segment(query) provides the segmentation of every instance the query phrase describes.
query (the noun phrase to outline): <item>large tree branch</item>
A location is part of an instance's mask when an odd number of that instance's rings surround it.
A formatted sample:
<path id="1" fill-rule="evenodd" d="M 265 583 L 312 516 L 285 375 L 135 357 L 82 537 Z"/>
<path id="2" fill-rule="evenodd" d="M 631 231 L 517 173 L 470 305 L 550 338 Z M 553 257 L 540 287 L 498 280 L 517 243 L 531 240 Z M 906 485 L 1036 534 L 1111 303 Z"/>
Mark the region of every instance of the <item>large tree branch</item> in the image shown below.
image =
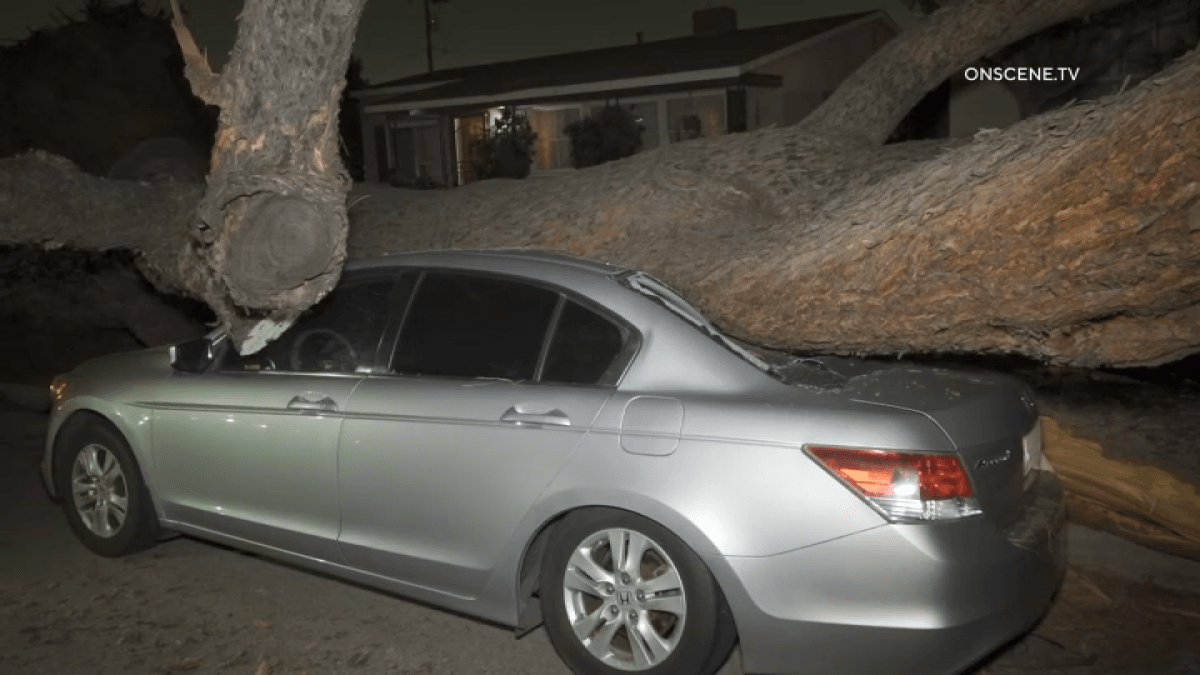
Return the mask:
<path id="1" fill-rule="evenodd" d="M 247 0 L 239 24 L 239 34 L 230 62 L 219 77 L 212 73 L 184 24 L 174 2 L 175 26 L 187 66 L 187 74 L 197 94 L 222 109 L 207 189 L 192 226 L 191 239 L 181 259 L 186 286 L 213 307 L 221 321 L 245 351 L 254 351 L 335 285 L 344 258 L 347 223 L 344 205 L 349 183 L 338 154 L 337 111 L 356 26 L 366 0 Z"/>
<path id="2" fill-rule="evenodd" d="M 801 123 L 813 132 L 859 139 L 875 144 L 882 143 L 921 98 L 948 78 L 979 59 L 1034 33 L 1065 20 L 1101 11 L 1121 4 L 1128 0 L 968 0 L 943 7 L 901 34 L 878 51 L 859 68 L 816 110 Z M 1068 66 L 1073 64 L 1044 64 Z"/>
<path id="3" fill-rule="evenodd" d="M 202 186 L 173 182 L 150 184 L 133 181 L 107 180 L 86 174 L 68 160 L 41 152 L 34 152 L 23 156 L 0 160 L 0 243 L 86 250 L 129 250 L 139 253 L 139 267 L 158 288 L 168 293 L 185 294 L 187 290 L 180 268 L 180 252 L 188 241 L 188 228 L 203 190 Z"/>
<path id="4" fill-rule="evenodd" d="M 1064 110 L 962 142 L 936 142 L 876 147 L 844 146 L 807 135 L 797 127 L 681 144 L 551 180 L 482 182 L 452 191 L 403 191 L 382 187 L 352 210 L 351 256 L 454 247 L 525 247 L 555 249 L 649 270 L 680 288 L 727 330 L 752 341 L 790 349 L 851 353 L 964 352 L 1018 353 L 1045 360 L 1082 365 L 1154 365 L 1200 351 L 1200 103 L 1200 53 L 1193 53 L 1167 72 L 1121 96 Z M 53 241 L 89 247 L 127 247 L 145 251 L 149 267 L 170 274 L 170 244 L 164 252 L 162 227 L 173 233 L 165 241 L 180 241 L 181 188 L 140 186 L 85 179 L 31 156 L 0 162 L 0 182 L 13 196 L 0 207 L 0 241 Z M 70 211 L 58 218 L 46 204 Z"/>
<path id="5" fill-rule="evenodd" d="M 681 288 L 729 331 L 756 342 L 790 349 L 867 353 L 962 351 L 1012 352 L 1068 364 L 1153 365 L 1200 350 L 1200 242 L 1196 111 L 1200 109 L 1199 57 L 1194 53 L 1168 72 L 1120 97 L 1071 108 L 964 142 L 945 141 L 877 147 L 817 133 L 805 125 L 680 144 L 555 179 L 477 184 L 452 191 L 390 192 L 356 208 L 352 255 L 447 247 L 529 247 L 557 249 L 649 270 Z M 259 317 L 298 312 L 333 279 L 339 260 L 341 221 L 323 221 L 329 232 L 313 231 L 323 209 L 340 210 L 341 172 L 320 176 L 335 160 L 324 104 L 307 107 L 322 92 L 308 85 L 307 94 L 281 93 L 283 117 L 263 122 L 268 97 L 234 98 L 219 147 L 213 180 L 176 275 L 157 241 L 128 232 L 128 247 L 146 251 L 147 268 L 167 274 L 178 285 L 201 290 L 235 332 Z M 264 61 L 265 72 L 233 78 L 229 82 L 263 82 L 285 91 L 287 69 L 273 71 L 265 55 L 233 63 Z M 11 240 L 39 240 L 64 227 L 41 220 L 42 232 L 32 231 L 12 217 Z M 52 199 L 68 205 L 100 196 L 56 187 Z M 304 250 L 333 250 L 334 259 L 284 255 L 297 240 Z M 76 213 L 119 213 L 122 208 L 78 205 Z M 58 234 L 58 240 L 95 241 L 93 234 Z M 243 23 L 271 25 L 279 16 L 252 17 Z M 315 276 L 294 286 L 289 278 Z M 19 184 L 21 169 L 7 170 Z"/>

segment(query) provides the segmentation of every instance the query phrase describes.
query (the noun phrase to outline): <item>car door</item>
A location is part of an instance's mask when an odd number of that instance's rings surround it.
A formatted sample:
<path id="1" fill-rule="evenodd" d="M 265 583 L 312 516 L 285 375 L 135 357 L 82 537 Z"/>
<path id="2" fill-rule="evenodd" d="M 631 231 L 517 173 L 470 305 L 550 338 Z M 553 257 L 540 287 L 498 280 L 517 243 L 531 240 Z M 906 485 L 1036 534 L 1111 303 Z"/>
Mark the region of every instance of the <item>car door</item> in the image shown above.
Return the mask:
<path id="1" fill-rule="evenodd" d="M 156 491 L 168 518 L 219 533 L 327 560 L 339 560 L 336 539 L 339 526 L 336 453 L 346 403 L 374 362 L 391 311 L 396 273 L 368 274 L 348 279 L 261 352 L 243 357 L 228 347 L 208 373 L 174 373 L 153 407 L 154 470 Z"/>
<path id="2" fill-rule="evenodd" d="M 338 475 L 342 509 L 341 551 L 348 564 L 391 578 L 468 597 L 478 594 L 512 532 L 581 440 L 610 394 L 622 369 L 618 362 L 631 340 L 631 330 L 551 289 L 510 279 L 448 272 L 429 272 L 422 278 L 400 332 L 388 374 L 369 377 L 353 394 L 342 436 Z"/>

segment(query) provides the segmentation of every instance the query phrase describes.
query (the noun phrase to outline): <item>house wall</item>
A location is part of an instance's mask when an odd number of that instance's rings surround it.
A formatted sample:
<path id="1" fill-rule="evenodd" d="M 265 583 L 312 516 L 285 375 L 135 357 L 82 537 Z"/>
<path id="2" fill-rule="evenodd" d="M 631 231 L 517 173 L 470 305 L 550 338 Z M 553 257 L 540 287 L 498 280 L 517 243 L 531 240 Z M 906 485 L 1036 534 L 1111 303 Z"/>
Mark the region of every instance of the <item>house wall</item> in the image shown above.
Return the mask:
<path id="1" fill-rule="evenodd" d="M 374 114 L 363 112 L 361 116 L 361 125 L 363 136 L 363 147 L 365 180 L 371 182 L 377 182 L 383 179 L 384 174 L 381 170 L 381 165 L 386 168 L 386 156 L 381 158 L 380 154 L 384 149 L 386 141 L 386 134 L 385 130 L 386 116 L 382 114 Z"/>
<path id="2" fill-rule="evenodd" d="M 843 80 L 895 34 L 893 26 L 883 18 L 875 19 L 827 34 L 814 42 L 754 68 L 753 72 L 777 76 L 782 80 L 782 87 L 745 87 L 745 129 L 749 130 L 794 124 L 820 105 Z M 740 121 L 726 109 L 729 98 L 725 89 L 718 88 L 657 95 L 619 98 L 621 105 L 632 105 L 647 127 L 643 135 L 643 151 L 686 139 L 688 131 L 680 121 L 686 114 L 701 117 L 704 136 L 727 134 L 730 121 Z M 562 131 L 537 128 L 546 120 L 588 115 L 592 109 L 606 104 L 604 99 L 588 99 L 576 102 L 522 105 L 539 135 L 539 146 L 545 146 L 541 154 L 549 156 L 552 147 L 556 149 L 554 162 L 536 158 L 532 170 L 534 174 L 568 170 L 570 166 L 561 150 L 562 141 L 552 142 Z M 462 157 L 454 148 L 456 135 L 452 125 L 441 134 L 447 146 L 437 169 L 440 175 L 448 176 L 447 186 L 469 179 L 457 169 Z M 397 165 L 385 166 L 382 156 L 367 160 L 367 179 L 387 181 Z M 371 131 L 395 134 L 396 128 L 381 125 L 382 115 L 364 115 L 364 127 L 369 140 Z M 961 104 L 964 116 L 978 107 L 974 98 L 967 97 Z M 537 113 L 543 111 L 575 110 L 574 115 Z M 394 155 L 397 141 L 391 138 L 384 146 Z M 380 154 L 368 140 L 368 154 Z"/>
<path id="3" fill-rule="evenodd" d="M 642 151 L 652 150 L 663 145 L 684 140 L 680 120 L 683 115 L 694 114 L 701 118 L 703 135 L 709 137 L 727 133 L 726 93 L 725 89 L 705 89 L 696 91 L 646 96 L 626 97 L 614 100 L 621 105 L 633 108 L 645 127 Z M 527 112 L 533 129 L 538 135 L 533 173 L 546 173 L 570 169 L 569 154 L 561 129 L 550 129 L 545 126 L 553 122 L 558 126 L 589 114 L 615 99 L 591 99 L 577 102 L 521 106 Z M 557 160 L 550 161 L 553 154 Z"/>
<path id="4" fill-rule="evenodd" d="M 751 102 L 750 129 L 773 125 L 790 125 L 800 121 L 825 100 L 845 78 L 894 35 L 892 28 L 882 18 L 840 31 L 755 69 L 754 72 L 779 76 L 783 83 L 781 89 L 753 88 L 750 93 Z"/>

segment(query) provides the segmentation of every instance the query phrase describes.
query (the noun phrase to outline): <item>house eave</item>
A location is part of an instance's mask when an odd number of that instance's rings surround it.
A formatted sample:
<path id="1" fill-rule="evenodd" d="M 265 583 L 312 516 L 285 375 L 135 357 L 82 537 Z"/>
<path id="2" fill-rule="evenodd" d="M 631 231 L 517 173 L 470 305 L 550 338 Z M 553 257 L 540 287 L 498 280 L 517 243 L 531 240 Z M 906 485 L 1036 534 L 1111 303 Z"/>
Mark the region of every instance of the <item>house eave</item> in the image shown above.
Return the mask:
<path id="1" fill-rule="evenodd" d="M 371 89 L 362 89 L 350 92 L 352 97 L 361 101 L 388 96 L 407 94 L 456 82 L 460 78 L 450 78 L 405 85 L 395 85 Z"/>
<path id="2" fill-rule="evenodd" d="M 698 94 L 716 92 L 732 88 L 745 87 L 760 87 L 777 88 L 782 86 L 782 77 L 756 73 L 748 73 L 735 78 L 637 88 L 606 92 L 608 98 L 631 99 L 641 97 L 650 97 L 682 92 L 688 92 Z M 532 99 L 512 99 L 500 98 L 485 105 L 474 105 L 421 108 L 423 112 L 436 113 L 460 114 L 477 112 L 482 107 L 494 108 L 517 105 L 550 105 L 575 102 L 588 99 L 575 94 L 569 94 Z"/>
<path id="3" fill-rule="evenodd" d="M 737 80 L 745 72 L 738 65 L 722 68 L 672 73 L 667 75 L 661 75 L 517 90 L 485 95 L 468 96 L 440 99 L 433 98 L 392 103 L 381 103 L 365 106 L 365 113 L 399 112 L 417 109 L 486 106 L 515 101 L 548 100 L 567 98 L 578 98 L 593 95 L 599 97 L 617 92 L 683 84 L 702 84 L 706 86 L 715 81 Z"/>
<path id="4" fill-rule="evenodd" d="M 752 71 L 772 62 L 786 57 L 796 52 L 812 46 L 828 39 L 855 29 L 872 22 L 882 19 L 894 32 L 898 32 L 895 22 L 887 13 L 880 9 L 864 16 L 790 45 L 784 48 L 757 58 L 742 65 L 742 69 L 746 71 Z"/>

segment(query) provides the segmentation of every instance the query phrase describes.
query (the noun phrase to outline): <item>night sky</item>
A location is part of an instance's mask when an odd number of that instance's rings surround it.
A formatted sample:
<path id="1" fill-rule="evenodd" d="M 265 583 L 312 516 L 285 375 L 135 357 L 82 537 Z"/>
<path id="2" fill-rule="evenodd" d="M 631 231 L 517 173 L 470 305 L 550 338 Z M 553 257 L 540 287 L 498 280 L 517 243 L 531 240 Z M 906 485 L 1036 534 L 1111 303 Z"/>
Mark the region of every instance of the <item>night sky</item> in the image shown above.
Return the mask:
<path id="1" fill-rule="evenodd" d="M 453 0 L 433 7 L 440 28 L 434 35 L 436 69 L 633 43 L 639 30 L 647 41 L 689 35 L 692 10 L 718 4 L 736 9 L 739 27 L 745 28 L 873 9 L 885 9 L 903 26 L 911 16 L 899 0 L 630 0 L 607 0 L 603 2 L 577 2 L 565 0 Z M 422 0 L 370 0 L 366 5 L 354 52 L 364 60 L 369 81 L 376 83 L 426 70 Z M 213 67 L 221 67 L 236 36 L 236 18 L 243 0 L 182 0 L 188 23 L 201 47 L 208 50 Z M 0 39 L 5 45 L 28 35 L 27 27 L 52 26 L 55 7 L 75 13 L 85 0 L 0 0 Z M 148 7 L 158 6 L 155 0 L 147 0 Z"/>

